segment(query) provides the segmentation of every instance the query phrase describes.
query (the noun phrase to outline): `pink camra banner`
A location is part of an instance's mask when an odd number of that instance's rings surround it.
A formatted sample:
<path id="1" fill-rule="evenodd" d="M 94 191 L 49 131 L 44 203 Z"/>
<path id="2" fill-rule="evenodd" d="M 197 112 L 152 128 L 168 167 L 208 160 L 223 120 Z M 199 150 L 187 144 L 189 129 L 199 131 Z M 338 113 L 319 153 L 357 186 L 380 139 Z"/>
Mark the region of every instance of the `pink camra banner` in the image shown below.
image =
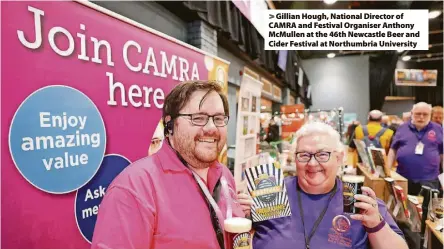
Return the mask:
<path id="1" fill-rule="evenodd" d="M 131 163 L 153 152 L 152 144 L 157 145 L 162 133 L 160 122 L 163 102 L 169 91 L 180 81 L 213 79 L 221 81 L 226 90 L 229 63 L 88 2 L 33 2 L 11 1 L 1 3 L 1 69 L 2 73 L 1 106 L 1 181 L 2 221 L 1 248 L 42 248 L 49 249 L 70 248 L 74 249 L 89 248 L 100 203 L 107 187 L 115 177 Z"/>

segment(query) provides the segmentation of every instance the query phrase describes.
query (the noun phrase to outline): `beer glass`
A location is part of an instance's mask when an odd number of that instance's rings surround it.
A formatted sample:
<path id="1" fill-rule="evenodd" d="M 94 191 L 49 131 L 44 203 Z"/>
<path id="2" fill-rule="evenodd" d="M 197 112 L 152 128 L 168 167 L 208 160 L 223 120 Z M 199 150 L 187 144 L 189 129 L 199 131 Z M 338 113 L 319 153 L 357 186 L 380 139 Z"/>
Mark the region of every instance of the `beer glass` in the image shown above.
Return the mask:
<path id="1" fill-rule="evenodd" d="M 342 177 L 343 187 L 343 203 L 344 213 L 354 214 L 358 214 L 360 211 L 358 207 L 357 209 L 354 205 L 356 201 L 355 196 L 357 194 L 362 194 L 361 186 L 362 187 L 363 186 L 365 178 L 364 176 L 352 175 L 345 175 Z"/>
<path id="2" fill-rule="evenodd" d="M 250 231 L 252 227 L 252 222 L 250 219 L 238 217 L 235 217 L 224 220 L 224 228 L 227 233 L 228 237 L 228 249 L 250 249 L 251 247 L 250 242 L 251 244 L 251 236 Z"/>

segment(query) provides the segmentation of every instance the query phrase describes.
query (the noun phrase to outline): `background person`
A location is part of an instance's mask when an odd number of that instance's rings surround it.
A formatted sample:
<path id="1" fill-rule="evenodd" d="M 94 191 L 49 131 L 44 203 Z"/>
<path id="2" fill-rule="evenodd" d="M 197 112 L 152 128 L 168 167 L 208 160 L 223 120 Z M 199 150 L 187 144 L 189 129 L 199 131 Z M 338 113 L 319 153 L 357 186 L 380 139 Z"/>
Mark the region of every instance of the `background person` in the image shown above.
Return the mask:
<path id="1" fill-rule="evenodd" d="M 390 123 L 390 117 L 387 115 L 383 115 L 381 119 L 381 126 L 387 128 L 389 127 Z"/>
<path id="2" fill-rule="evenodd" d="M 154 132 L 153 137 L 150 144 L 148 154 L 149 156 L 155 154 L 162 146 L 164 138 L 164 129 L 162 121 L 160 121 Z"/>
<path id="3" fill-rule="evenodd" d="M 411 112 L 404 112 L 402 115 L 402 120 L 404 123 L 410 121 L 411 117 Z"/>
<path id="4" fill-rule="evenodd" d="M 279 127 L 275 121 L 273 117 L 272 117 L 269 122 L 268 132 L 266 137 L 266 141 L 269 143 L 272 142 L 276 142 L 280 140 L 279 129 Z"/>
<path id="5" fill-rule="evenodd" d="M 443 124 L 443 107 L 441 106 L 436 106 L 432 108 L 432 114 L 431 121 L 436 123 L 442 126 Z"/>
<path id="6" fill-rule="evenodd" d="M 398 128 L 386 161 L 391 168 L 397 160 L 397 172 L 408 180 L 408 193 L 412 195 L 418 195 L 422 185 L 426 185 L 436 189 L 440 189 L 438 177 L 442 163 L 443 147 L 443 127 L 430 121 L 432 108 L 428 103 L 420 102 L 413 106 L 412 111 L 412 118 L 409 122 L 404 123 Z"/>
<path id="7" fill-rule="evenodd" d="M 392 130 L 384 127 L 380 124 L 383 116 L 382 112 L 378 110 L 373 110 L 369 112 L 367 125 L 361 125 L 355 128 L 355 139 L 364 141 L 368 147 L 371 143 L 375 148 L 384 148 L 388 154 L 393 134 Z"/>

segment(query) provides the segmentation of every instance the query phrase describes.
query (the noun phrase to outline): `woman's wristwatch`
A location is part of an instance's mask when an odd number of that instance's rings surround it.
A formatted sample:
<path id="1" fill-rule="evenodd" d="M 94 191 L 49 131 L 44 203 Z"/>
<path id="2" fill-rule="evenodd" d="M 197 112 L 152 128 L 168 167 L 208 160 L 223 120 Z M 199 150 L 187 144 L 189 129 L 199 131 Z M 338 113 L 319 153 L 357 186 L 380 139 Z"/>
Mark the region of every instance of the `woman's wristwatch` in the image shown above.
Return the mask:
<path id="1" fill-rule="evenodd" d="M 372 228 L 369 228 L 365 226 L 364 227 L 367 233 L 375 233 L 382 229 L 385 225 L 386 223 L 382 216 L 380 215 L 379 214 L 380 218 L 380 223 L 376 226 Z"/>

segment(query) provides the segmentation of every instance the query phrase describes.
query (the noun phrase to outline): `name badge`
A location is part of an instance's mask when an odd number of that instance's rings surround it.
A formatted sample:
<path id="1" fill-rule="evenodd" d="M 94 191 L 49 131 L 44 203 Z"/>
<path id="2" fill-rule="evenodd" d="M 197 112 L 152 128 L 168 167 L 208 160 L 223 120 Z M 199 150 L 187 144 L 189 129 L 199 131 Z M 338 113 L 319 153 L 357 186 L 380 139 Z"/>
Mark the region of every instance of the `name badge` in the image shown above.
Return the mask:
<path id="1" fill-rule="evenodd" d="M 415 154 L 420 155 L 424 154 L 423 153 L 424 148 L 424 144 L 422 142 L 418 142 L 418 143 L 415 149 Z"/>

